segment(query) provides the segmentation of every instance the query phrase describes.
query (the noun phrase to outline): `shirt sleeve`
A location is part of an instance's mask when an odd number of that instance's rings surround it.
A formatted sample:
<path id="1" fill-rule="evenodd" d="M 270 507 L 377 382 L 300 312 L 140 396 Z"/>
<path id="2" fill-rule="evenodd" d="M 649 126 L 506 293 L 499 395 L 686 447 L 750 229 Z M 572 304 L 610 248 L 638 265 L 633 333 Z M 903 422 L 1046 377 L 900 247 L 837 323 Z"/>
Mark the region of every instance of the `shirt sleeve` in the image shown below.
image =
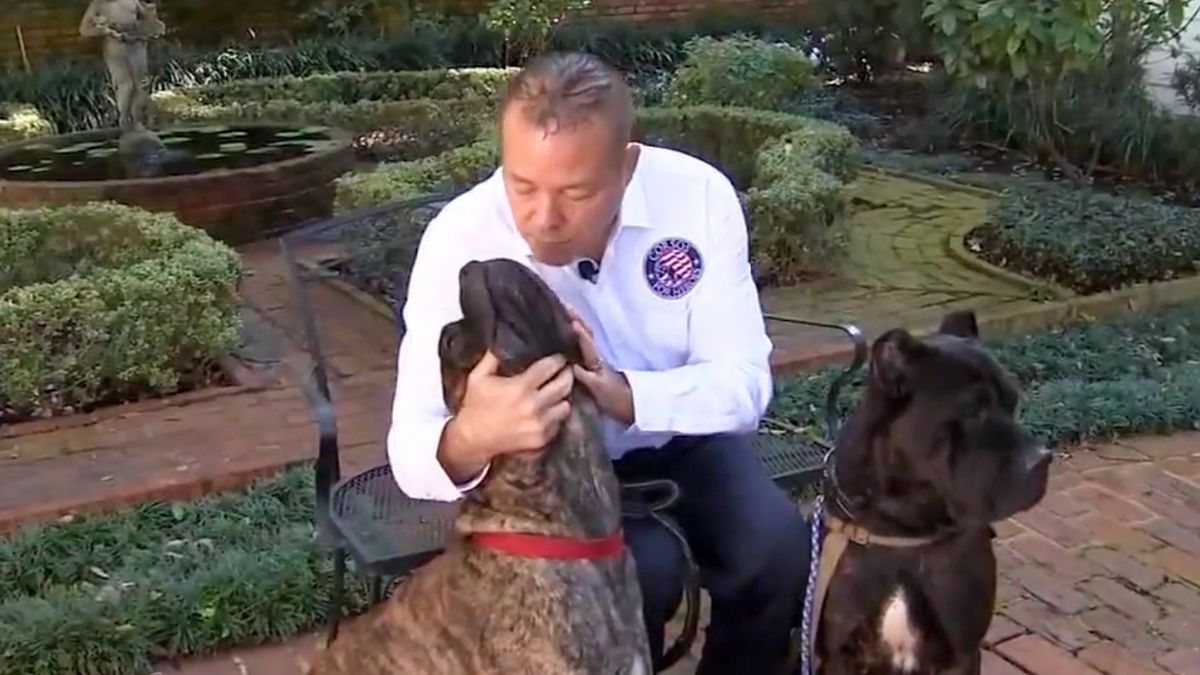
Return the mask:
<path id="1" fill-rule="evenodd" d="M 625 370 L 633 396 L 634 420 L 630 429 L 647 433 L 703 434 L 751 432 L 756 429 L 771 400 L 773 384 L 769 361 L 772 345 L 767 333 L 758 294 L 749 263 L 747 223 L 733 185 L 720 173 L 706 181 L 707 245 L 700 251 L 704 264 L 703 276 L 691 295 L 689 311 L 689 358 L 684 366 L 662 371 Z"/>
<path id="2" fill-rule="evenodd" d="M 387 437 L 387 454 L 396 481 L 402 491 L 411 498 L 452 502 L 477 485 L 487 473 L 487 469 L 465 485 L 455 485 L 436 456 L 443 429 L 451 417 L 443 402 L 440 362 L 437 351 L 441 330 L 448 323 L 462 317 L 458 299 L 458 273 L 463 263 L 456 247 L 448 245 L 447 239 L 453 236 L 451 224 L 439 215 L 431 221 L 422 237 L 411 271 L 403 314 L 406 331 L 399 348 L 391 422 Z"/>

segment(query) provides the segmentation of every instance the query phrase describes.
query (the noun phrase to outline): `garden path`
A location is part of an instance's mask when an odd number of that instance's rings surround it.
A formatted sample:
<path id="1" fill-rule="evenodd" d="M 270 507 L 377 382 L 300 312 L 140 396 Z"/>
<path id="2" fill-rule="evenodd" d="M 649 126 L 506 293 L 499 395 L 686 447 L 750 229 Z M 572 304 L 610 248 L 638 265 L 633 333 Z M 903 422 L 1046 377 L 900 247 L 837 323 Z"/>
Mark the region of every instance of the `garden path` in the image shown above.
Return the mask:
<path id="1" fill-rule="evenodd" d="M 311 458 L 315 450 L 314 426 L 305 400 L 289 370 L 305 362 L 298 343 L 301 332 L 285 266 L 277 242 L 267 241 L 241 248 L 247 273 L 241 289 L 248 306 L 246 317 L 253 338 L 243 357 L 279 364 L 280 381 L 269 388 L 216 395 L 207 391 L 176 406 L 153 402 L 106 409 L 65 426 L 57 422 L 24 424 L 0 429 L 0 484 L 8 485 L 0 496 L 0 531 L 28 522 L 112 508 L 152 499 L 192 499 L 213 490 L 230 489 L 291 463 Z M 894 325 L 930 329 L 946 309 L 971 306 L 986 316 L 999 310 L 1032 304 L 1027 285 L 971 267 L 949 253 L 951 239 L 981 221 L 988 196 L 976 189 L 939 186 L 909 178 L 867 171 L 857 183 L 849 258 L 836 278 L 815 285 L 767 291 L 763 300 L 768 313 L 860 323 L 870 336 Z M 381 463 L 394 374 L 395 338 L 391 321 L 327 285 L 311 285 L 324 345 L 337 376 L 334 393 L 348 471 Z M 847 342 L 829 330 L 806 330 L 773 321 L 768 326 L 776 345 L 773 363 L 781 370 L 800 369 L 846 355 Z"/>
<path id="2" fill-rule="evenodd" d="M 836 323 L 855 322 L 871 336 L 897 325 L 916 330 L 932 330 L 946 311 L 968 307 L 988 317 L 1035 308 L 1039 286 L 1031 281 L 984 266 L 962 248 L 962 236 L 982 222 L 993 194 L 977 188 L 940 181 L 934 182 L 866 169 L 852 186 L 852 211 L 845 258 L 831 278 L 801 286 L 767 290 L 763 294 L 764 310 L 770 315 L 800 317 Z M 793 350 L 810 358 L 820 353 L 819 345 L 835 352 L 842 347 L 828 331 L 800 328 L 772 321 L 771 333 L 780 354 L 790 354 Z"/>
<path id="3" fill-rule="evenodd" d="M 1039 507 L 997 527 L 1001 579 L 999 604 L 985 652 L 983 675 L 1200 675 L 1200 559 L 1200 432 L 1166 436 L 1133 437 L 1102 446 L 1072 449 L 1055 463 L 1051 490 Z M 316 648 L 319 639 L 311 635 L 285 644 L 246 649 L 184 663 L 181 670 L 162 665 L 160 675 L 293 675 Z M 694 671 L 694 656 L 677 665 L 669 674 L 684 675 Z"/>

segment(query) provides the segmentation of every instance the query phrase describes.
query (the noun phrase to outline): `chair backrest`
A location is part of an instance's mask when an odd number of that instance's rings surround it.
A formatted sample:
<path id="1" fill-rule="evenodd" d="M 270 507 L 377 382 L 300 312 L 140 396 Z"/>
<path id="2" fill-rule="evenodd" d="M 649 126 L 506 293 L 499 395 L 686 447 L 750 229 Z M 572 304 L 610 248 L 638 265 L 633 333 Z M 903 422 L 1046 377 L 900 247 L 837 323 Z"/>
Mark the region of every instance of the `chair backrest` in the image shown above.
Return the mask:
<path id="1" fill-rule="evenodd" d="M 300 374 L 300 383 L 311 404 L 320 434 L 320 442 L 316 466 L 316 486 L 319 518 L 324 515 L 331 488 L 341 478 L 340 462 L 326 356 L 322 347 L 316 312 L 308 285 L 326 279 L 337 278 L 391 303 L 397 316 L 397 327 L 402 333 L 403 325 L 400 319 L 409 272 L 425 226 L 454 193 L 438 193 L 350 211 L 328 219 L 311 221 L 280 237 L 281 252 L 287 264 L 289 280 L 296 301 L 305 350 L 312 361 L 311 373 Z"/>

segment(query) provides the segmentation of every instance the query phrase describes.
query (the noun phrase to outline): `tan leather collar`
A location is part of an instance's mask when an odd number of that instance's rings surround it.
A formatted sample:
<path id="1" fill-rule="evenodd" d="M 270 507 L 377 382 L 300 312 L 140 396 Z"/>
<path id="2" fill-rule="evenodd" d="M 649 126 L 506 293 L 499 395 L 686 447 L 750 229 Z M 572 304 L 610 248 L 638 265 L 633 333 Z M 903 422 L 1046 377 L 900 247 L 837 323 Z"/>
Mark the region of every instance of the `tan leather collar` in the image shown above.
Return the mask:
<path id="1" fill-rule="evenodd" d="M 933 543 L 941 539 L 941 535 L 929 535 L 921 537 L 905 537 L 876 535 L 860 525 L 840 519 L 824 511 L 823 518 L 825 529 L 816 581 L 817 587 L 813 602 L 812 623 L 809 629 L 812 633 L 814 649 L 823 609 L 823 603 L 828 591 L 830 582 L 847 547 L 851 542 L 861 546 L 877 546 L 891 548 L 915 548 Z M 797 649 L 798 639 L 794 639 L 792 652 L 787 672 L 792 672 L 799 655 Z M 818 659 L 814 652 L 813 661 L 814 667 Z"/>
<path id="2" fill-rule="evenodd" d="M 850 541 L 863 546 L 879 546 L 891 548 L 912 548 L 931 544 L 939 539 L 941 535 L 928 535 L 920 537 L 907 537 L 876 535 L 862 526 L 841 519 L 826 512 L 824 516 L 826 536 L 837 534 L 844 536 Z"/>

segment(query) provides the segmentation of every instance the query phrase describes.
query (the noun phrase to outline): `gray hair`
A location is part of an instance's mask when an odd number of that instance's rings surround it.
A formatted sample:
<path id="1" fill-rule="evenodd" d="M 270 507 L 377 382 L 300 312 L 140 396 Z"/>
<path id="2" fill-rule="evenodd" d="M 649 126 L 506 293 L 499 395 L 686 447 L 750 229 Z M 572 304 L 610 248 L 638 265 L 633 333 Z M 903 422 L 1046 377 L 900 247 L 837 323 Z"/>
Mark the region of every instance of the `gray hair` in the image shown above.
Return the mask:
<path id="1" fill-rule="evenodd" d="M 524 120 L 547 133 L 568 130 L 599 117 L 612 126 L 616 142 L 623 145 L 631 139 L 634 116 L 632 94 L 622 74 L 599 58 L 587 52 L 550 52 L 534 58 L 508 82 L 500 106 L 501 117 L 514 104 L 519 104 Z"/>

